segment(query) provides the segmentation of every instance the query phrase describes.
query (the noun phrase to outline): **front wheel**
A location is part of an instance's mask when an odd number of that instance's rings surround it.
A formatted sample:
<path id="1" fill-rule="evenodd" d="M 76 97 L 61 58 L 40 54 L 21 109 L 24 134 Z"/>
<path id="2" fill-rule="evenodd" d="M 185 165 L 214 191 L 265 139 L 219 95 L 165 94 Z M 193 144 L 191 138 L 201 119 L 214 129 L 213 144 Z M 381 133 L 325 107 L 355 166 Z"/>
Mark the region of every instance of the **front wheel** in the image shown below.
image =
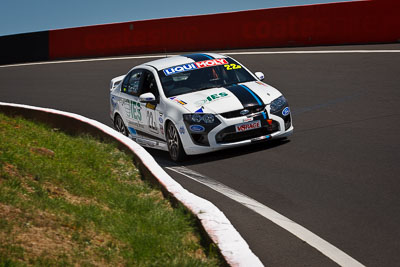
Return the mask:
<path id="1" fill-rule="evenodd" d="M 114 128 L 119 132 L 126 136 L 128 136 L 128 131 L 120 115 L 116 115 L 114 122 Z"/>
<path id="2" fill-rule="evenodd" d="M 167 131 L 166 135 L 167 139 L 167 143 L 170 156 L 173 161 L 182 161 L 186 156 L 186 154 L 184 150 L 177 130 L 172 122 L 170 122 L 167 127 Z"/>

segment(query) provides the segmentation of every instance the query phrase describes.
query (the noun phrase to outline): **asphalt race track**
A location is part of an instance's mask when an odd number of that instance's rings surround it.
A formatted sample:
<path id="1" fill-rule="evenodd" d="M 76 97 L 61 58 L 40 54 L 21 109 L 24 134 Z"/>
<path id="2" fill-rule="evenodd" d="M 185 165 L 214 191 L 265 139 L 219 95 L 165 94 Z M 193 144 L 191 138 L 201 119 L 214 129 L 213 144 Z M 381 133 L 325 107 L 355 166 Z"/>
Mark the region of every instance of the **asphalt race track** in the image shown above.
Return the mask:
<path id="1" fill-rule="evenodd" d="M 335 246 L 363 264 L 369 266 L 394 266 L 400 263 L 400 142 L 398 136 L 400 132 L 400 53 L 308 53 L 294 54 L 231 55 L 253 71 L 263 71 L 266 77 L 265 81 L 283 92 L 291 106 L 295 128 L 294 135 L 285 142 L 271 142 L 189 158 L 183 165 L 188 168 L 209 177 L 254 199 L 284 215 Z M 125 73 L 133 66 L 153 59 L 142 58 L 35 65 L 0 67 L 0 101 L 46 107 L 77 113 L 110 125 L 108 90 L 110 79 Z M 190 191 L 211 201 L 223 211 L 246 240 L 251 248 L 266 266 L 336 266 L 334 262 L 309 245 L 253 211 L 209 188 L 172 171 L 166 171 Z M 247 51 L 362 50 L 400 50 L 400 44 L 385 45 L 351 46 L 249 50 Z M 149 150 L 163 167 L 175 166 L 165 152 Z"/>

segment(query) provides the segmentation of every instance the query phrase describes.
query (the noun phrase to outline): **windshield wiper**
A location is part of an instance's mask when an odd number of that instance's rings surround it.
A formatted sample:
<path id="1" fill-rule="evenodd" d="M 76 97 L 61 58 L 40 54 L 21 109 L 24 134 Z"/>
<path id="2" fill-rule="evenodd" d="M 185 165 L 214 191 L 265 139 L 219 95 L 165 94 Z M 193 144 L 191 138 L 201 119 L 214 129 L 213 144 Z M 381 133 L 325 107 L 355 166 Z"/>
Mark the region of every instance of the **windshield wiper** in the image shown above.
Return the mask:
<path id="1" fill-rule="evenodd" d="M 234 83 L 225 84 L 222 86 L 220 87 L 225 87 L 230 86 L 238 83 L 236 82 L 232 82 Z"/>
<path id="2" fill-rule="evenodd" d="M 192 90 L 192 92 L 194 92 L 208 89 L 213 88 L 221 88 L 226 87 L 237 84 L 242 83 L 244 83 L 253 81 L 255 80 L 247 80 L 249 81 L 244 81 L 234 82 L 226 84 L 221 84 L 209 86 L 196 89 Z"/>
<path id="3" fill-rule="evenodd" d="M 219 87 L 217 86 L 207 86 L 209 87 L 204 87 L 193 90 L 192 92 L 205 90 L 208 89 L 216 87 Z"/>

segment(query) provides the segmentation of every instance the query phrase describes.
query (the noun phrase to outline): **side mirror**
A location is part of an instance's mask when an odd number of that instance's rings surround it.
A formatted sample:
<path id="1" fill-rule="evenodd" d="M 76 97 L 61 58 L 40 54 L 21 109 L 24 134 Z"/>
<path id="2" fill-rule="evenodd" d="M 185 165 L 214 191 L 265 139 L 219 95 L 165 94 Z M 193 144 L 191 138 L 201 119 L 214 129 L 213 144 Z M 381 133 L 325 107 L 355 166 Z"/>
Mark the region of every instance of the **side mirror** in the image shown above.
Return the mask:
<path id="1" fill-rule="evenodd" d="M 145 103 L 149 103 L 156 102 L 156 99 L 153 93 L 149 92 L 147 93 L 141 94 L 139 97 L 139 102 Z"/>
<path id="2" fill-rule="evenodd" d="M 261 81 L 263 81 L 265 77 L 263 73 L 261 72 L 255 72 L 255 76 Z"/>

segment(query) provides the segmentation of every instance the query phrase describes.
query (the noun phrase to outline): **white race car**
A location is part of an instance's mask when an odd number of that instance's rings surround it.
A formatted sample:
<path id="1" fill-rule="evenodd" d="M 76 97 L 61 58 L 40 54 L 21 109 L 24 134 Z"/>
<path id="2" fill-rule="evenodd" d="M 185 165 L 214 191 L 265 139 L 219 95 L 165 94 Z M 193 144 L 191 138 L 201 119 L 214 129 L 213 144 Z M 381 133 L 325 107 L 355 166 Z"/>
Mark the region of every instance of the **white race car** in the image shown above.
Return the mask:
<path id="1" fill-rule="evenodd" d="M 175 161 L 183 160 L 186 155 L 200 154 L 227 148 L 240 146 L 271 139 L 287 137 L 292 134 L 293 128 L 290 110 L 287 102 L 283 95 L 276 89 L 262 82 L 264 75 L 260 71 L 253 74 L 244 66 L 228 56 L 212 53 L 190 54 L 170 57 L 153 61 L 134 67 L 125 75 L 117 77 L 111 80 L 110 93 L 110 115 L 116 130 L 131 138 L 143 146 L 169 151 L 171 158 Z"/>

